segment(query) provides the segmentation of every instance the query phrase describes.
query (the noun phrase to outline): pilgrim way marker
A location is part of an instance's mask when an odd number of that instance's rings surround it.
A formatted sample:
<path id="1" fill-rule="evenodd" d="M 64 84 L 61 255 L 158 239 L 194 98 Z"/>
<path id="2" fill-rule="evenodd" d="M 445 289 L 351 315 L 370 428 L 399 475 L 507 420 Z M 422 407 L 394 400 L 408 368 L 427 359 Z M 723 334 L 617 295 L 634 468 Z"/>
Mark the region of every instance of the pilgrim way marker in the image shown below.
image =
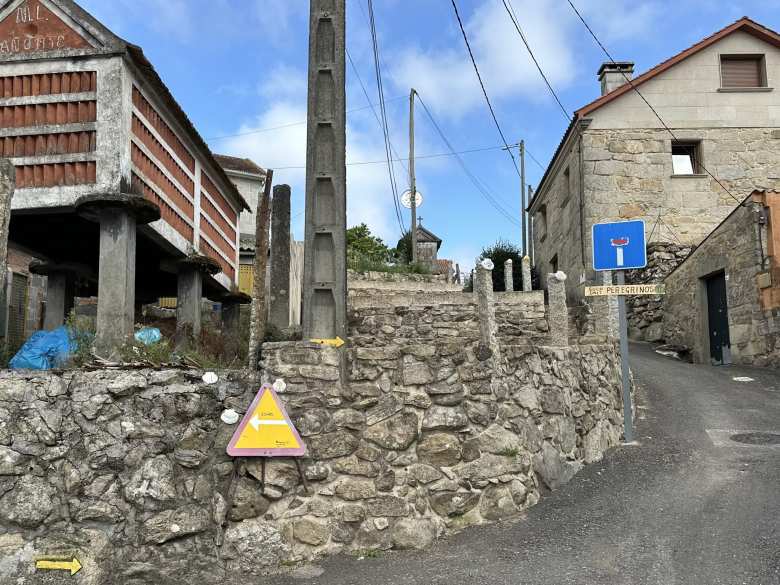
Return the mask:
<path id="1" fill-rule="evenodd" d="M 288 456 L 297 457 L 305 454 L 306 448 L 300 436 L 291 421 L 276 393 L 270 385 L 266 384 L 260 389 L 234 434 L 227 448 L 227 452 L 230 456 L 237 457 L 247 456 L 254 457 L 277 457 Z"/>

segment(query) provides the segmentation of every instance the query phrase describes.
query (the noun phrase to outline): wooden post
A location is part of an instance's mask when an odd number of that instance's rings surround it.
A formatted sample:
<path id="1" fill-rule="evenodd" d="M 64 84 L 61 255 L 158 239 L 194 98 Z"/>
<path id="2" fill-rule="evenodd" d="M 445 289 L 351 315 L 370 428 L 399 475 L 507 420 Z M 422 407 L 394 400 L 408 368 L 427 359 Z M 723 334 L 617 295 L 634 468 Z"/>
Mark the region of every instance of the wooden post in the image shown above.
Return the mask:
<path id="1" fill-rule="evenodd" d="M 267 312 L 265 292 L 266 284 L 266 269 L 268 258 L 269 240 L 270 200 L 273 175 L 273 171 L 269 169 L 266 173 L 264 191 L 258 204 L 256 215 L 256 234 L 254 268 L 250 326 L 250 333 L 248 357 L 248 369 L 255 372 L 258 368 L 259 352 L 265 336 Z"/>

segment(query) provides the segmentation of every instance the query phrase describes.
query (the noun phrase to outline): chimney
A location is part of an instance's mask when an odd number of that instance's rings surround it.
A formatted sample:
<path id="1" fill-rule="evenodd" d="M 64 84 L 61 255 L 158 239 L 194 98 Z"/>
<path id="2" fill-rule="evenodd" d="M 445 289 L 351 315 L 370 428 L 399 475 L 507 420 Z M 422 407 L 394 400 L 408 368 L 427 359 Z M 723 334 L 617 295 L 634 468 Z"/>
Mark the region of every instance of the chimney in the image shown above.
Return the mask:
<path id="1" fill-rule="evenodd" d="M 627 83 L 626 79 L 631 80 L 633 75 L 634 62 L 606 62 L 602 64 L 598 71 L 598 75 L 601 86 L 601 94 L 604 95 Z"/>

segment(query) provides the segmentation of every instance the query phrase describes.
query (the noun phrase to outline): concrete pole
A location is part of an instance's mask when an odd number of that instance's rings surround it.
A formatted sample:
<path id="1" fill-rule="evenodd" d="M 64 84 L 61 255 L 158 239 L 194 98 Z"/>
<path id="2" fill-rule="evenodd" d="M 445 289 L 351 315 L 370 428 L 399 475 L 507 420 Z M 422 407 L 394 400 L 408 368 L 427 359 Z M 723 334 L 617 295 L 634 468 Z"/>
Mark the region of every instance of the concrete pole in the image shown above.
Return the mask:
<path id="1" fill-rule="evenodd" d="M 566 302 L 566 285 L 565 287 L 566 275 L 561 271 L 556 272 L 548 275 L 547 281 L 548 291 L 548 322 L 551 338 L 551 345 L 558 347 L 565 347 L 569 345 L 568 339 L 569 335 L 568 310 Z"/>
<path id="2" fill-rule="evenodd" d="M 527 221 L 527 216 L 525 211 L 526 207 L 526 188 L 525 165 L 525 151 L 524 140 L 520 140 L 519 146 L 521 171 L 521 205 L 522 227 L 522 252 L 523 256 L 527 255 L 528 246 Z"/>
<path id="3" fill-rule="evenodd" d="M 522 289 L 524 292 L 528 292 L 532 291 L 532 283 L 531 260 L 527 255 L 522 258 Z"/>
<path id="4" fill-rule="evenodd" d="M 12 199 L 15 188 L 15 166 L 7 159 L 0 159 L 0 338 L 4 338 L 6 330 L 7 308 L 6 290 L 7 280 L 7 261 Z"/>
<path id="5" fill-rule="evenodd" d="M 290 226 L 291 218 L 291 191 L 289 185 L 278 185 L 273 188 L 273 196 L 271 222 L 271 233 L 270 300 L 269 323 L 280 330 L 288 329 L 290 323 L 290 276 L 291 254 Z"/>
<path id="6" fill-rule="evenodd" d="M 410 185 L 411 223 L 411 234 L 412 264 L 416 265 L 418 260 L 417 249 L 417 217 L 416 194 L 415 153 L 415 140 L 414 117 L 415 96 L 416 90 L 412 88 L 410 94 L 409 146 L 409 163 Z"/>
<path id="7" fill-rule="evenodd" d="M 513 274 L 513 263 L 511 259 L 507 259 L 504 264 L 504 271 L 505 291 L 510 292 L 514 291 Z"/>
<path id="8" fill-rule="evenodd" d="M 306 194 L 306 216 L 303 299 L 303 339 L 331 339 L 346 336 L 346 177 L 345 154 L 346 142 L 345 47 L 345 0 L 310 0 L 310 17 Z"/>
<path id="9" fill-rule="evenodd" d="M 136 217 L 128 210 L 119 207 L 106 210 L 100 214 L 99 225 L 100 236 L 99 243 L 98 298 L 95 348 L 101 357 L 116 358 L 120 348 L 130 340 L 134 330 L 135 312 L 136 238 Z"/>

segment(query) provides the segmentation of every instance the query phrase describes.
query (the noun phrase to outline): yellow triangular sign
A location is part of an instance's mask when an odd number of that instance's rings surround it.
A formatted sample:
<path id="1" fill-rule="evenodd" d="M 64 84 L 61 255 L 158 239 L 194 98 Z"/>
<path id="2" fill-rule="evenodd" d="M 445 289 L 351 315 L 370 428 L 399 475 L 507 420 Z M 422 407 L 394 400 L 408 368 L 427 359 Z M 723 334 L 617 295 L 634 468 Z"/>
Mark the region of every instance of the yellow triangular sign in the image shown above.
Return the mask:
<path id="1" fill-rule="evenodd" d="M 233 436 L 227 448 L 227 453 L 232 456 L 259 456 L 263 457 L 284 456 L 302 456 L 305 452 L 305 446 L 274 390 L 269 385 L 265 385 L 258 393 Z"/>

